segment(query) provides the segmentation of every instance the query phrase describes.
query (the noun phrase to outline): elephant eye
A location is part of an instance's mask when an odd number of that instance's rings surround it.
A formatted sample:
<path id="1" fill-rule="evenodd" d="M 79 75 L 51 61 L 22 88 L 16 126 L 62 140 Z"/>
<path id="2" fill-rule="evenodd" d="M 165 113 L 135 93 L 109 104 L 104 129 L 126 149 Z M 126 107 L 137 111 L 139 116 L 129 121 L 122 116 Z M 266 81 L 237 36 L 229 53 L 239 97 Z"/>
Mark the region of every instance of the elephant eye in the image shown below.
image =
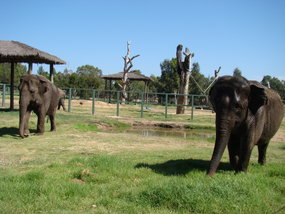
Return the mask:
<path id="1" fill-rule="evenodd" d="M 234 105 L 235 109 L 241 110 L 242 109 L 242 105 L 238 103 L 235 103 Z"/>

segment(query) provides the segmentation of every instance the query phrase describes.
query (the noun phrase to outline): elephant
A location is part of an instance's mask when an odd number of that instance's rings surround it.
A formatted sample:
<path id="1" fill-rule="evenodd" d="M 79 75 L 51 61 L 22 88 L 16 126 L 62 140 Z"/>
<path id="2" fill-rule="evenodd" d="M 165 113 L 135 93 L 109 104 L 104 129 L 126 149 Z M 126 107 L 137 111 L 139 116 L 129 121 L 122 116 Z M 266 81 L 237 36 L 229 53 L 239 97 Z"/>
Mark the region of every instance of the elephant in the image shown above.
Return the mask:
<path id="1" fill-rule="evenodd" d="M 51 131 L 56 131 L 55 116 L 57 108 L 64 107 L 64 92 L 43 76 L 37 75 L 28 74 L 20 77 L 20 82 L 19 89 L 20 93 L 19 106 L 19 133 L 22 138 L 29 136 L 28 122 L 32 111 L 36 114 L 38 118 L 37 123 L 37 134 L 44 134 L 44 123 L 46 115 L 48 115 L 50 119 L 51 123 Z"/>
<path id="2" fill-rule="evenodd" d="M 239 172 L 246 172 L 247 170 L 252 150 L 256 144 L 258 147 L 258 163 L 262 165 L 266 165 L 266 151 L 270 140 L 278 130 L 282 121 L 284 113 L 284 106 L 278 93 L 271 89 L 266 87 L 255 81 L 251 81 L 239 76 L 223 76 L 218 78 L 210 90 L 209 95 L 209 99 L 216 114 L 216 137 L 214 149 L 207 173 L 208 177 L 214 175 L 217 169 L 226 146 L 228 147 L 229 157 L 229 161 L 236 173 Z"/>
<path id="3" fill-rule="evenodd" d="M 60 97 L 58 105 L 58 108 L 57 109 L 59 110 L 61 106 L 65 112 L 66 110 L 64 101 L 65 95 L 64 91 L 60 90 L 62 89 L 57 89 L 59 90 Z"/>

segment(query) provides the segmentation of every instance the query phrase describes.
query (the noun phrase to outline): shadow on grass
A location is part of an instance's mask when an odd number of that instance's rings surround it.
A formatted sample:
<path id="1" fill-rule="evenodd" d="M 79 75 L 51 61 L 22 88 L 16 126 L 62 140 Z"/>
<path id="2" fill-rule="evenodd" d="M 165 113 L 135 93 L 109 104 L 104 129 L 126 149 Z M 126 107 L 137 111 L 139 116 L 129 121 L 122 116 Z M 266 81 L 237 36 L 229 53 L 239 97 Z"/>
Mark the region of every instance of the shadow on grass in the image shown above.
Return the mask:
<path id="1" fill-rule="evenodd" d="M 19 112 L 19 110 L 18 109 L 14 109 L 12 110 L 8 108 L 0 108 L 0 112 Z"/>
<path id="2" fill-rule="evenodd" d="M 14 136 L 19 136 L 19 129 L 14 127 L 4 127 L 0 128 L 0 137 L 5 136 L 3 135 L 8 135 L 12 136 L 16 137 Z"/>
<path id="3" fill-rule="evenodd" d="M 140 163 L 135 166 L 135 168 L 148 168 L 155 172 L 166 176 L 181 175 L 185 175 L 190 172 L 193 171 L 205 171 L 205 174 L 211 161 L 200 160 L 198 159 L 179 159 L 177 160 L 170 160 L 163 163 L 153 164 Z M 231 164 L 227 163 L 223 163 L 221 162 L 218 169 L 221 170 L 228 171 L 232 170 Z"/>
<path id="4" fill-rule="evenodd" d="M 15 127 L 3 127 L 1 128 L 0 129 L 0 137 L 3 137 L 5 135 L 9 135 L 13 137 L 18 137 L 16 138 L 20 137 L 19 133 L 19 129 Z M 30 129 L 30 134 L 35 134 L 36 132 L 36 130 L 32 129 L 31 131 Z"/>

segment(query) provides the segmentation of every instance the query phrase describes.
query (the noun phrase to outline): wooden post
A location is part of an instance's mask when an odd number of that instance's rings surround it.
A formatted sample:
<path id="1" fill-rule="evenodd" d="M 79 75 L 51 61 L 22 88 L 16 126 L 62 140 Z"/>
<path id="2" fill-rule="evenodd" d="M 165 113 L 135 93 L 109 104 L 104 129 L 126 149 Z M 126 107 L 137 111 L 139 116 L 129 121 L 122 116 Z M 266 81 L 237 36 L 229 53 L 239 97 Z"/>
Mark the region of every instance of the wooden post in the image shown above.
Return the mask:
<path id="1" fill-rule="evenodd" d="M 10 110 L 14 110 L 14 75 L 15 65 L 12 61 L 11 66 L 10 81 Z"/>
<path id="2" fill-rule="evenodd" d="M 33 65 L 30 61 L 28 68 L 28 74 L 32 74 L 32 71 Z"/>
<path id="3" fill-rule="evenodd" d="M 105 79 L 105 87 L 104 98 L 104 102 L 105 102 L 107 94 L 108 94 L 107 91 L 107 79 Z"/>
<path id="4" fill-rule="evenodd" d="M 112 80 L 110 78 L 109 83 L 109 103 L 111 103 L 111 88 Z"/>
<path id="5" fill-rule="evenodd" d="M 54 80 L 54 68 L 53 64 L 50 64 L 50 80 L 53 84 Z"/>

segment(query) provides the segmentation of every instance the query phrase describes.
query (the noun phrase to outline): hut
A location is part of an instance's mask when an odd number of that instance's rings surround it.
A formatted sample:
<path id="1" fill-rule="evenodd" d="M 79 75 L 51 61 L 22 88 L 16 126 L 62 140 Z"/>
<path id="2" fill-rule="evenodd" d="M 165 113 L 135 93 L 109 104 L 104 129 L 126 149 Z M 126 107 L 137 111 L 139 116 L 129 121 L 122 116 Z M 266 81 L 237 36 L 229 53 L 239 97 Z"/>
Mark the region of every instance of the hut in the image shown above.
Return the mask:
<path id="1" fill-rule="evenodd" d="M 11 63 L 10 86 L 10 110 L 14 109 L 14 71 L 15 63 L 27 63 L 29 64 L 28 69 L 28 73 L 31 74 L 32 72 L 32 65 L 33 63 L 48 64 L 50 65 L 50 79 L 53 83 L 53 76 L 54 64 L 66 64 L 66 62 L 53 55 L 47 53 L 22 43 L 15 41 L 6 41 L 0 40 L 0 63 Z"/>
<path id="2" fill-rule="evenodd" d="M 153 80 L 149 77 L 133 72 L 128 72 L 128 80 L 131 81 L 143 81 L 145 84 L 144 92 L 146 93 L 147 91 L 148 85 L 150 81 L 152 81 Z M 115 80 L 122 80 L 124 72 L 120 72 L 118 73 L 107 75 L 103 75 L 102 78 L 105 79 L 105 90 L 107 90 L 108 84 L 108 80 L 109 82 L 109 90 L 112 90 L 112 81 Z M 109 101 L 110 99 L 110 93 L 109 95 Z"/>
<path id="3" fill-rule="evenodd" d="M 139 74 L 138 74 L 134 72 L 128 72 L 128 80 L 131 81 L 143 81 L 145 84 L 145 90 L 149 83 L 149 82 L 153 80 L 149 77 Z M 105 90 L 107 90 L 108 80 L 109 82 L 109 90 L 111 90 L 111 84 L 113 80 L 122 80 L 123 78 L 123 73 L 125 72 L 121 72 L 117 73 L 108 75 L 103 75 L 102 78 L 105 79 Z"/>

